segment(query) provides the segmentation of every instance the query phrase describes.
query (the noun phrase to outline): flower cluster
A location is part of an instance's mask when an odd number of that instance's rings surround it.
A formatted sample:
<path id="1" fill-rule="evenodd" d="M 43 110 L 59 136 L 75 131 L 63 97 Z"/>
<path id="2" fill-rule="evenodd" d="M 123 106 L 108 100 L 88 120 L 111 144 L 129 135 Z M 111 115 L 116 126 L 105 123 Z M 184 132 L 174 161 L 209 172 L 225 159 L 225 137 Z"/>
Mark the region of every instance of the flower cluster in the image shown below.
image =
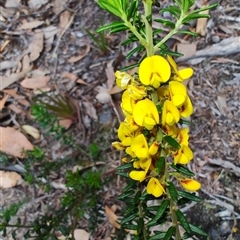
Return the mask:
<path id="1" fill-rule="evenodd" d="M 164 57 L 157 55 L 153 55 L 144 59 L 139 66 L 138 73 L 132 76 L 125 72 L 117 71 L 115 74 L 117 85 L 123 89 L 121 107 L 126 119 L 122 123 L 121 121 L 118 131 L 119 142 L 114 142 L 111 144 L 119 150 L 124 150 L 126 154 L 122 161 L 125 163 L 133 162 L 133 169 L 129 174 L 130 178 L 137 181 L 146 183 L 146 189 L 147 193 L 158 197 L 165 193 L 166 186 L 168 183 L 170 175 L 176 178 L 185 189 L 191 191 L 197 191 L 200 187 L 200 183 L 177 172 L 166 173 L 166 168 L 172 163 L 166 160 L 171 158 L 175 166 L 177 164 L 184 165 L 190 162 L 193 158 L 193 153 L 189 146 L 188 141 L 189 137 L 188 132 L 188 128 L 182 128 L 180 123 L 182 119 L 188 118 L 193 112 L 193 107 L 185 86 L 182 82 L 191 77 L 194 71 L 190 68 L 178 69 L 177 65 L 171 56 Z M 160 171 L 157 167 L 159 159 L 164 159 L 164 166 Z M 166 140 L 166 137 L 178 144 L 176 148 Z"/>

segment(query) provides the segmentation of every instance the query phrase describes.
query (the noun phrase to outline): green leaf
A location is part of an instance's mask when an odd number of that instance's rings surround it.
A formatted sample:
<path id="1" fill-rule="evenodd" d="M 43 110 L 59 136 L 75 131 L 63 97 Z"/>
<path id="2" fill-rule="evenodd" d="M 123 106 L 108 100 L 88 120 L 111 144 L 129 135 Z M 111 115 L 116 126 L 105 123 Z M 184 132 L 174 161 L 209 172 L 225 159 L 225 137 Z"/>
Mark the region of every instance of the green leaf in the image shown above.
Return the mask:
<path id="1" fill-rule="evenodd" d="M 165 161 L 165 157 L 161 157 L 157 160 L 156 165 L 156 170 L 157 174 L 161 174 L 160 173 L 164 166 Z"/>
<path id="2" fill-rule="evenodd" d="M 126 71 L 133 68 L 137 67 L 141 64 L 139 63 L 135 63 L 137 64 L 133 64 L 120 69 L 119 71 Z"/>
<path id="3" fill-rule="evenodd" d="M 171 226 L 166 233 L 166 234 L 163 239 L 164 240 L 170 240 L 175 232 L 175 227 Z"/>
<path id="4" fill-rule="evenodd" d="M 155 224 L 155 222 L 157 222 L 162 216 L 165 212 L 167 208 L 169 205 L 170 201 L 169 199 L 165 199 L 160 206 L 154 218 L 155 219 L 150 220 L 147 224 L 147 226 L 154 226 L 151 224 Z"/>
<path id="5" fill-rule="evenodd" d="M 132 195 L 135 193 L 135 190 L 133 189 L 128 190 L 130 191 L 124 192 L 117 197 L 119 200 L 123 200 L 123 199 Z"/>
<path id="6" fill-rule="evenodd" d="M 129 9 L 128 7 L 127 18 L 128 21 L 133 17 L 135 16 L 136 12 L 138 9 L 138 0 L 133 0 L 130 4 Z"/>
<path id="7" fill-rule="evenodd" d="M 127 26 L 124 25 L 122 26 L 112 28 L 112 31 L 111 29 L 110 34 L 112 34 L 118 32 L 125 31 L 129 29 Z"/>
<path id="8" fill-rule="evenodd" d="M 133 188 L 136 183 L 137 182 L 131 179 L 130 178 L 128 182 L 127 180 L 127 185 L 123 190 L 123 192 L 127 192 L 128 191 L 132 188 Z"/>
<path id="9" fill-rule="evenodd" d="M 202 18 L 208 18 L 211 16 L 208 14 L 191 14 L 189 15 L 182 20 L 183 25 L 184 24 L 191 21 L 192 20 Z"/>
<path id="10" fill-rule="evenodd" d="M 169 136 L 165 136 L 163 139 L 170 145 L 175 148 L 178 149 L 182 148 L 181 147 L 180 145 L 173 137 Z"/>
<path id="11" fill-rule="evenodd" d="M 174 185 L 172 182 L 168 182 L 169 185 L 167 187 L 171 196 L 172 200 L 177 203 L 178 199 L 178 194 Z"/>
<path id="12" fill-rule="evenodd" d="M 172 14 L 176 19 L 179 19 L 181 13 L 180 9 L 176 8 L 178 7 L 172 6 L 167 7 L 169 8 L 162 8 L 160 11 L 160 13 L 168 12 Z"/>
<path id="13" fill-rule="evenodd" d="M 166 232 L 162 232 L 162 233 L 157 234 L 149 238 L 149 240 L 158 240 L 163 239 L 166 234 Z"/>
<path id="14" fill-rule="evenodd" d="M 125 163 L 118 167 L 117 167 L 116 171 L 125 170 L 133 167 L 133 162 L 129 162 L 131 163 Z"/>
<path id="15" fill-rule="evenodd" d="M 130 222 L 138 216 L 138 213 L 136 213 L 129 216 L 130 217 L 125 218 L 121 221 L 121 225 L 123 225 L 128 222 Z"/>
<path id="16" fill-rule="evenodd" d="M 195 193 L 191 193 L 182 191 L 178 190 L 180 191 L 177 191 L 178 195 L 184 198 L 186 198 L 192 201 L 199 202 L 203 201 L 202 200 L 201 198 L 196 196 Z"/>
<path id="17" fill-rule="evenodd" d="M 192 123 L 188 120 L 186 120 L 181 118 L 179 121 L 180 124 L 190 125 Z"/>
<path id="18" fill-rule="evenodd" d="M 183 166 L 179 164 L 174 165 L 174 163 L 172 163 L 171 166 L 173 168 L 178 172 L 190 177 L 192 177 L 196 175 L 188 169 Z"/>
<path id="19" fill-rule="evenodd" d="M 138 233 L 141 232 L 144 226 L 144 221 L 142 217 L 140 217 L 138 221 L 138 230 L 137 228 Z"/>
<path id="20" fill-rule="evenodd" d="M 186 232 L 190 234 L 192 232 L 188 222 L 186 218 L 182 212 L 178 209 L 177 211 L 176 209 L 176 214 L 178 219 L 182 226 L 186 231 Z"/>
<path id="21" fill-rule="evenodd" d="M 157 29 L 153 31 L 153 36 L 157 35 L 158 33 L 162 33 L 164 31 L 161 29 Z"/>
<path id="22" fill-rule="evenodd" d="M 215 4 L 213 4 L 209 6 L 203 7 L 199 9 L 192 11 L 191 14 L 198 13 L 199 13 L 206 10 L 210 10 L 217 7 L 219 4 L 217 3 Z"/>
<path id="23" fill-rule="evenodd" d="M 141 45 L 133 49 L 127 54 L 126 59 L 128 59 L 133 55 L 138 52 L 140 52 L 145 48 Z"/>
<path id="24" fill-rule="evenodd" d="M 197 33 L 186 30 L 179 30 L 178 33 L 181 34 L 187 34 L 192 36 L 197 37 L 200 35 L 198 34 Z"/>
<path id="25" fill-rule="evenodd" d="M 124 224 L 124 228 L 130 230 L 137 230 L 138 228 L 138 226 L 137 225 L 129 224 Z"/>
<path id="26" fill-rule="evenodd" d="M 108 11 L 113 14 L 119 17 L 121 17 L 122 13 L 119 11 L 120 7 L 121 6 L 116 6 L 118 5 L 118 1 L 116 2 L 115 0 L 115 6 L 110 3 L 109 0 L 102 0 L 98 1 L 99 6 L 107 11 Z"/>
<path id="27" fill-rule="evenodd" d="M 141 196 L 141 191 L 138 191 L 135 196 L 134 198 L 134 202 L 137 203 L 138 203 Z"/>
<path id="28" fill-rule="evenodd" d="M 176 28 L 175 27 L 175 23 L 171 21 L 163 19 L 156 19 L 153 21 L 158 22 L 159 22 L 166 26 L 168 26 L 172 29 Z"/>
<path id="29" fill-rule="evenodd" d="M 99 28 L 94 32 L 99 33 L 101 33 L 99 32 L 105 31 L 109 29 L 114 29 L 112 28 L 118 27 L 125 26 L 123 22 L 122 22 L 117 21 L 113 22 L 107 25 L 105 25 Z"/>
<path id="30" fill-rule="evenodd" d="M 191 231 L 195 233 L 203 236 L 208 237 L 208 234 L 200 228 L 191 224 L 189 224 Z"/>
<path id="31" fill-rule="evenodd" d="M 189 11 L 190 5 L 190 0 L 182 0 L 182 8 L 184 13 L 187 13 L 188 9 Z"/>

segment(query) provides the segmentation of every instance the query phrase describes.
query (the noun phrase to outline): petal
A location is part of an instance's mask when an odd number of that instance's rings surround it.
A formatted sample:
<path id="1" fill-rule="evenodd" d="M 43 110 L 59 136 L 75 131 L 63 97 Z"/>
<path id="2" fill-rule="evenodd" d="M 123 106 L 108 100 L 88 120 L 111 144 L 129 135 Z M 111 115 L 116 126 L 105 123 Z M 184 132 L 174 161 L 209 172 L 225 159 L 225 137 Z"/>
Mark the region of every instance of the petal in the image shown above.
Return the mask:
<path id="1" fill-rule="evenodd" d="M 145 179 L 146 173 L 145 171 L 138 171 L 134 170 L 129 173 L 130 178 L 134 180 L 142 182 L 140 181 L 143 181 Z"/>
<path id="2" fill-rule="evenodd" d="M 120 142 L 112 142 L 112 146 L 116 148 L 118 150 L 124 150 L 125 149 L 125 145 L 124 147 L 123 144 Z"/>
<path id="3" fill-rule="evenodd" d="M 146 190 L 148 194 L 151 194 L 155 196 L 156 197 L 160 197 L 164 192 L 165 194 L 165 191 L 161 184 L 160 184 L 159 180 L 155 178 L 151 178 L 148 183 L 147 186 Z"/>
<path id="4" fill-rule="evenodd" d="M 183 150 L 182 151 L 186 157 L 190 160 L 192 160 L 194 156 L 192 151 L 189 147 L 184 145 L 182 148 Z"/>
<path id="5" fill-rule="evenodd" d="M 182 187 L 189 191 L 196 191 L 200 189 L 201 188 L 201 184 L 197 181 L 192 179 L 182 179 L 181 181 L 180 179 L 180 184 L 181 182 Z"/>
<path id="6" fill-rule="evenodd" d="M 153 55 L 155 56 L 146 57 L 141 63 L 139 67 L 139 78 L 143 85 L 152 85 L 157 88 L 160 84 L 162 82 L 166 82 L 170 78 L 171 72 L 170 66 L 166 59 L 158 55 Z"/>
<path id="7" fill-rule="evenodd" d="M 193 111 L 194 111 L 191 101 L 189 97 L 187 97 L 187 98 L 182 106 L 180 107 L 179 112 L 180 110 L 180 115 L 185 118 L 190 117 L 188 116 L 192 115 Z"/>
<path id="8" fill-rule="evenodd" d="M 149 153 L 150 155 L 154 155 L 158 152 L 159 146 L 160 145 L 156 142 L 155 142 L 150 146 L 149 151 Z"/>
<path id="9" fill-rule="evenodd" d="M 185 68 L 178 71 L 178 73 L 179 77 L 184 80 L 188 79 L 189 78 L 193 75 L 194 72 L 192 68 Z"/>
<path id="10" fill-rule="evenodd" d="M 177 63 L 176 65 L 176 63 L 170 55 L 167 55 L 167 59 L 173 69 L 176 74 L 178 73 Z"/>
<path id="11" fill-rule="evenodd" d="M 169 89 L 171 97 L 171 99 L 173 103 L 176 107 L 180 107 L 185 101 L 187 97 L 187 91 L 185 86 L 181 82 L 175 81 L 170 81 L 169 85 Z"/>
<path id="12" fill-rule="evenodd" d="M 136 152 L 135 152 L 137 157 L 140 159 L 144 159 L 148 157 L 148 149 L 146 148 L 139 148 L 139 150 L 138 148 Z"/>

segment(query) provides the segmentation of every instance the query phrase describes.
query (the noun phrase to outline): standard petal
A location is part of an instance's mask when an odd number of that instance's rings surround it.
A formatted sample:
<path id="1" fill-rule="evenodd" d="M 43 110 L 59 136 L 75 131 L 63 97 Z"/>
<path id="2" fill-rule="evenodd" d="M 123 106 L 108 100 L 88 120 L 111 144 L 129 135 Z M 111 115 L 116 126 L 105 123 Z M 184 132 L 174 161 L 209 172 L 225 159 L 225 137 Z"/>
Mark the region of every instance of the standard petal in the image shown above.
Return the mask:
<path id="1" fill-rule="evenodd" d="M 181 180 L 180 181 L 180 182 L 183 188 L 189 191 L 196 191 L 200 189 L 201 188 L 201 184 L 197 181 L 192 179 L 183 179 Z"/>
<path id="2" fill-rule="evenodd" d="M 134 170 L 129 173 L 130 178 L 134 180 L 142 182 L 140 181 L 143 181 L 145 179 L 146 173 L 145 171 L 138 171 Z"/>

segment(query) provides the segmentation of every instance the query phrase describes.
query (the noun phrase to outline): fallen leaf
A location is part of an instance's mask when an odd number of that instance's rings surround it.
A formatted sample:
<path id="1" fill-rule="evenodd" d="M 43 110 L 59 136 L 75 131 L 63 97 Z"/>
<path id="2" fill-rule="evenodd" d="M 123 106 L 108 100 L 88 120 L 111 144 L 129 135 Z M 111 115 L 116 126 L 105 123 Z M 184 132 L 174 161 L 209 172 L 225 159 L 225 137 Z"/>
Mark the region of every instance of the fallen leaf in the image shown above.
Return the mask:
<path id="1" fill-rule="evenodd" d="M 118 216 L 107 206 L 105 206 L 105 212 L 109 221 L 115 228 L 119 229 L 122 227 L 119 225 L 120 224 L 116 222 L 118 218 Z"/>
<path id="2" fill-rule="evenodd" d="M 68 62 L 71 63 L 72 63 L 76 62 L 80 60 L 87 55 L 90 50 L 90 45 L 87 45 L 86 49 L 84 53 L 77 56 L 73 56 L 69 58 Z"/>
<path id="3" fill-rule="evenodd" d="M 23 134 L 15 129 L 10 127 L 0 127 L 0 140 L 1 138 L 0 144 L 0 148 L 2 152 L 12 155 L 16 157 L 23 158 L 25 157 L 24 151 L 29 150 L 33 150 L 33 146 Z"/>
<path id="4" fill-rule="evenodd" d="M 58 27 L 62 30 L 60 31 L 64 31 L 66 27 L 67 27 L 70 20 L 71 15 L 69 11 L 67 10 L 65 10 L 65 11 L 61 13 Z M 60 32 L 59 34 L 61 34 Z"/>
<path id="5" fill-rule="evenodd" d="M 20 2 L 20 0 L 7 0 L 5 4 L 5 7 L 8 8 L 17 8 L 19 6 Z"/>
<path id="6" fill-rule="evenodd" d="M 208 18 L 200 18 L 197 20 L 196 29 L 196 33 L 198 33 L 202 36 L 205 36 L 206 34 L 206 29 Z M 205 11 L 200 12 L 200 14 L 208 14 L 209 12 L 209 10 L 205 10 Z"/>
<path id="7" fill-rule="evenodd" d="M 26 100 L 24 96 L 17 94 L 16 90 L 14 89 L 6 89 L 2 91 L 4 92 L 15 98 L 18 102 L 27 107 L 31 106 L 30 105 L 30 103 Z"/>
<path id="8" fill-rule="evenodd" d="M 43 30 L 45 42 L 45 51 L 50 51 L 53 45 L 54 38 L 57 33 L 58 33 L 59 29 L 55 26 L 49 26 L 43 29 Z"/>
<path id="9" fill-rule="evenodd" d="M 97 98 L 99 102 L 104 103 L 108 103 L 110 101 L 111 97 L 108 91 L 109 90 L 104 87 L 100 86 L 99 86 L 95 89 L 98 91 L 98 95 L 97 93 L 96 98 Z"/>
<path id="10" fill-rule="evenodd" d="M 38 69 L 34 69 L 34 70 L 29 72 L 27 75 L 29 77 L 35 78 L 36 77 L 45 76 L 46 74 L 50 74 L 50 71 L 45 71 L 39 68 Z"/>
<path id="11" fill-rule="evenodd" d="M 0 51 L 1 53 L 10 42 L 12 40 L 5 40 L 1 46 L 0 47 Z M 1 11 L 1 10 L 0 9 L 0 11 Z"/>
<path id="12" fill-rule="evenodd" d="M 13 187 L 18 184 L 19 180 L 23 179 L 22 178 L 21 175 L 17 174 L 19 173 L 14 172 L 10 172 L 2 171 L 0 169 L 0 188 L 4 188 L 4 189 Z"/>
<path id="13" fill-rule="evenodd" d="M 22 128 L 27 134 L 31 135 L 34 139 L 40 139 L 40 134 L 39 130 L 34 127 L 33 127 L 29 125 L 22 125 Z"/>
<path id="14" fill-rule="evenodd" d="M 5 104 L 5 103 L 8 99 L 9 95 L 7 93 L 0 101 L 0 112 L 2 110 Z"/>
<path id="15" fill-rule="evenodd" d="M 196 52 L 196 44 L 184 43 L 177 43 L 177 52 L 182 53 L 184 55 L 183 58 L 188 58 L 194 56 Z M 178 58 L 179 59 L 182 57 Z"/>
<path id="16" fill-rule="evenodd" d="M 83 104 L 85 108 L 87 115 L 88 115 L 94 119 L 95 120 L 99 119 L 98 118 L 96 112 L 96 110 L 91 102 L 83 102 Z"/>
<path id="17" fill-rule="evenodd" d="M 29 7 L 35 10 L 39 9 L 42 5 L 48 2 L 48 0 L 29 0 L 28 3 Z"/>
<path id="18" fill-rule="evenodd" d="M 65 5 L 67 1 L 68 0 L 54 0 L 53 8 L 53 12 L 57 15 L 58 14 L 65 9 Z"/>
<path id="19" fill-rule="evenodd" d="M 44 23 L 44 21 L 40 21 L 36 20 L 37 21 L 25 22 L 17 29 L 20 30 L 32 29 L 36 28 Z"/>
<path id="20" fill-rule="evenodd" d="M 21 71 L 23 72 L 14 73 L 9 76 L 3 76 L 1 80 L 0 88 L 0 92 L 1 91 L 13 83 L 25 77 L 26 74 L 30 71 L 31 71 L 32 67 L 31 65 L 28 69 Z"/>
<path id="21" fill-rule="evenodd" d="M 74 235 L 73 233 L 75 240 L 89 240 L 90 235 L 91 234 L 82 229 L 75 229 L 74 231 Z"/>
<path id="22" fill-rule="evenodd" d="M 76 81 L 78 83 L 83 84 L 88 86 L 90 84 L 86 83 L 83 79 L 78 78 Z"/>
<path id="23" fill-rule="evenodd" d="M 72 120 L 70 119 L 61 119 L 60 121 L 59 119 L 59 124 L 66 129 L 67 129 L 71 126 L 72 122 Z"/>
<path id="24" fill-rule="evenodd" d="M 217 101 L 214 101 L 222 115 L 226 116 L 227 115 L 227 111 L 228 107 L 227 109 L 226 97 L 223 95 L 218 95 L 217 97 Z"/>
<path id="25" fill-rule="evenodd" d="M 11 104 L 6 107 L 11 110 L 17 114 L 19 114 L 23 111 L 22 110 L 20 107 L 15 105 L 16 104 Z"/>
<path id="26" fill-rule="evenodd" d="M 0 7 L 0 12 L 3 17 L 6 18 L 6 19 L 14 16 L 17 10 L 16 8 L 5 8 L 1 6 Z"/>
<path id="27" fill-rule="evenodd" d="M 36 60 L 39 56 L 43 49 L 43 36 L 44 36 L 42 31 L 38 30 L 36 30 L 34 34 L 33 39 L 29 46 L 28 50 L 30 53 L 30 60 L 31 62 Z"/>
<path id="28" fill-rule="evenodd" d="M 22 62 L 22 71 L 26 71 L 24 70 L 29 69 L 30 65 L 30 60 L 28 55 L 27 54 L 23 57 Z"/>
<path id="29" fill-rule="evenodd" d="M 17 66 L 17 62 L 13 61 L 2 61 L 0 66 L 1 68 L 1 70 L 12 68 Z"/>
<path id="30" fill-rule="evenodd" d="M 122 88 L 118 87 L 120 86 L 115 85 L 112 89 L 108 90 L 108 93 L 112 95 L 115 94 L 119 93 L 123 91 Z"/>
<path id="31" fill-rule="evenodd" d="M 62 78 L 66 78 L 71 80 L 74 81 L 78 78 L 75 74 L 67 72 L 65 72 L 62 74 Z"/>
<path id="32" fill-rule="evenodd" d="M 37 88 L 41 88 L 46 87 L 46 86 L 50 79 L 50 76 L 38 76 L 40 77 L 30 78 L 25 78 L 20 84 L 21 86 L 29 89 L 33 89 L 36 90 Z"/>

